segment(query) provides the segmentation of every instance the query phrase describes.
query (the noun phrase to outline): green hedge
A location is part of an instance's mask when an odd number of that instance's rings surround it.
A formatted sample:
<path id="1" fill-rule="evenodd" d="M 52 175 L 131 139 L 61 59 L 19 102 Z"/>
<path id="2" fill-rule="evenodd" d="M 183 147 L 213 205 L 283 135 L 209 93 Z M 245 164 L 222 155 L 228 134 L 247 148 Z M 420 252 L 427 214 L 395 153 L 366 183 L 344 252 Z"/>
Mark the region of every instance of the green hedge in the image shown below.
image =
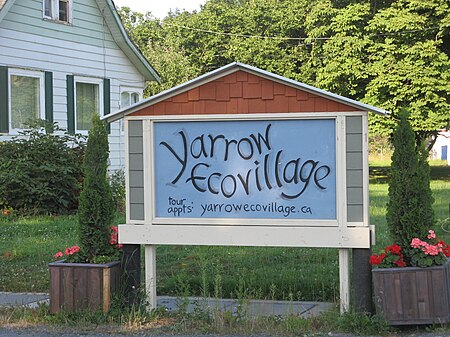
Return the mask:
<path id="1" fill-rule="evenodd" d="M 66 134 L 54 124 L 43 121 L 37 121 L 30 130 L 25 131 L 11 140 L 0 143 L 0 208 L 9 207 L 26 214 L 66 214 L 76 212 L 82 179 L 82 163 L 84 150 L 82 136 Z"/>

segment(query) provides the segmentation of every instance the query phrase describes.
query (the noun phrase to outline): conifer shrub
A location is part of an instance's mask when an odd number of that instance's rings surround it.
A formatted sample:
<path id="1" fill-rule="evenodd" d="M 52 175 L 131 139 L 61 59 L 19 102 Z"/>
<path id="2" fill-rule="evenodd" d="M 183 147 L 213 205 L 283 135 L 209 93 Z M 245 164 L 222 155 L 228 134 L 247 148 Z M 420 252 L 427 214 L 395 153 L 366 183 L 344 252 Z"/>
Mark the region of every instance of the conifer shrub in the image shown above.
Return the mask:
<path id="1" fill-rule="evenodd" d="M 19 135 L 14 137 L 10 141 L 0 142 L 0 209 L 10 209 L 23 214 L 41 215 L 52 214 L 68 214 L 76 212 L 78 205 L 78 200 L 81 188 L 82 174 L 82 165 L 84 149 L 84 138 L 79 135 L 71 135 L 60 129 L 56 123 L 50 123 L 42 120 L 30 121 L 30 129 L 22 131 Z"/>
<path id="2" fill-rule="evenodd" d="M 104 262 L 107 257 L 112 255 L 115 249 L 110 244 L 111 229 L 115 214 L 115 209 L 107 172 L 109 148 L 106 124 L 101 121 L 98 115 L 94 114 L 92 127 L 89 131 L 84 160 L 83 169 L 84 177 L 83 188 L 80 196 L 78 213 L 79 219 L 79 229 L 81 252 L 83 252 L 84 258 L 87 262 Z"/>
<path id="3" fill-rule="evenodd" d="M 115 171 L 110 174 L 109 181 L 113 198 L 114 203 L 119 214 L 123 214 L 125 211 L 126 198 L 125 183 L 125 174 L 124 170 L 120 169 Z"/>
<path id="4" fill-rule="evenodd" d="M 408 112 L 403 112 L 400 117 L 398 124 L 393 134 L 393 139 L 394 151 L 392 156 L 391 173 L 388 192 L 389 200 L 387 206 L 387 224 L 393 241 L 399 245 L 406 254 L 411 249 L 410 245 L 413 238 L 426 238 L 429 230 L 433 228 L 434 224 L 434 215 L 432 207 L 433 199 L 430 187 L 430 170 L 427 159 L 427 153 L 424 147 L 416 145 L 415 138 L 415 134 L 408 120 Z"/>

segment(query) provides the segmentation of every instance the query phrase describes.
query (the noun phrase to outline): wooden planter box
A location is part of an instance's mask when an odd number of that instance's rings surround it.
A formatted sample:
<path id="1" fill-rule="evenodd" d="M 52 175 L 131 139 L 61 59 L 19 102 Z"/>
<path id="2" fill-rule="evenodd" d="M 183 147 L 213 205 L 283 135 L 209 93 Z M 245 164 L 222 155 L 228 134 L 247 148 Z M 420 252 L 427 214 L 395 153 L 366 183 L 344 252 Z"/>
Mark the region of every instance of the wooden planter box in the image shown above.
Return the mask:
<path id="1" fill-rule="evenodd" d="M 103 310 L 104 313 L 109 310 L 111 302 L 111 294 L 119 288 L 121 271 L 119 261 L 105 264 L 63 263 L 65 261 L 60 261 L 49 264 L 50 274 L 50 311 L 52 314 L 62 311 L 69 312 L 82 309 Z"/>
<path id="2" fill-rule="evenodd" d="M 450 323 L 450 264 L 448 261 L 445 265 L 425 268 L 410 267 L 402 268 L 376 269 L 372 270 L 375 300 L 377 314 L 384 316 L 387 321 L 392 325 L 408 325 L 442 323 Z"/>

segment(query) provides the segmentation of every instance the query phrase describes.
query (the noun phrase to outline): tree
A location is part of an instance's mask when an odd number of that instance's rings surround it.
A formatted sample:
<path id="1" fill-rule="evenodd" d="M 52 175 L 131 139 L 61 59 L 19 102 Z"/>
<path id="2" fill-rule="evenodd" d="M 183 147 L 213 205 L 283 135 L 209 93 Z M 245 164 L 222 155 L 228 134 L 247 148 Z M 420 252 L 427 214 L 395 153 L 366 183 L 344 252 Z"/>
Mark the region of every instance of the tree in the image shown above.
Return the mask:
<path id="1" fill-rule="evenodd" d="M 327 28 L 317 37 L 330 38 L 323 41 L 316 41 L 313 51 L 316 55 L 314 65 L 316 69 L 316 86 L 344 96 L 359 100 L 364 98 L 365 88 L 369 80 L 369 75 L 367 71 L 367 48 L 370 44 L 370 41 L 366 35 L 365 28 L 368 21 L 371 17 L 370 7 L 368 3 L 363 3 L 350 4 L 342 8 L 323 8 L 328 14 L 328 19 L 323 23 Z M 317 28 L 313 26 L 309 34 L 318 34 Z"/>
<path id="2" fill-rule="evenodd" d="M 155 66 L 166 83 L 161 86 L 150 84 L 149 95 L 235 61 L 246 63 L 268 71 L 383 108 L 393 113 L 390 117 L 370 116 L 370 136 L 389 137 L 394 129 L 401 110 L 407 107 L 410 111 L 410 119 L 418 144 L 436 134 L 438 130 L 450 126 L 450 6 L 447 0 L 317 0 L 313 1 L 241 0 L 208 0 L 199 12 L 173 12 L 161 21 L 153 18 L 150 14 L 140 15 L 129 11 L 122 14 L 133 39 Z"/>
<path id="3" fill-rule="evenodd" d="M 433 228 L 434 222 L 434 215 L 432 207 L 433 200 L 429 184 L 430 180 L 430 176 L 426 153 L 424 149 L 417 146 L 415 140 L 415 134 L 408 120 L 408 112 L 402 112 L 400 119 L 393 135 L 394 152 L 392 156 L 391 173 L 389 184 L 387 211 L 386 217 L 388 226 L 393 240 L 401 246 L 403 251 L 407 252 L 410 248 L 410 244 L 413 238 L 425 238 L 429 229 Z"/>
<path id="4" fill-rule="evenodd" d="M 128 7 L 123 7 L 118 10 L 125 27 L 131 38 L 161 77 L 161 84 L 154 82 L 148 82 L 143 96 L 148 97 L 192 79 L 201 74 L 197 65 L 189 61 L 189 59 L 175 35 L 171 33 L 170 18 L 166 19 L 168 25 L 163 28 L 161 20 L 155 18 L 149 13 L 143 14 L 131 11 Z"/>
<path id="5" fill-rule="evenodd" d="M 379 134 L 389 135 L 401 110 L 408 107 L 412 126 L 416 134 L 416 144 L 421 143 L 442 128 L 447 127 L 450 120 L 450 66 L 449 53 L 445 51 L 444 37 L 448 35 L 448 18 L 450 11 L 448 2 L 440 0 L 403 0 L 394 2 L 390 7 L 378 11 L 368 24 L 367 29 L 371 36 L 372 44 L 368 49 L 371 56 L 368 69 L 371 79 L 366 88 L 365 101 L 393 112 L 391 118 L 371 118 L 371 132 Z"/>
<path id="6" fill-rule="evenodd" d="M 110 238 L 110 228 L 113 223 L 115 211 L 113 200 L 107 175 L 108 159 L 109 150 L 108 145 L 108 137 L 105 123 L 102 122 L 97 114 L 94 114 L 92 126 L 89 131 L 83 166 L 84 177 L 83 188 L 80 196 L 78 213 L 79 221 L 79 239 L 81 250 L 85 256 L 87 262 L 98 262 L 104 256 L 111 255 L 113 249 L 109 242 Z"/>
<path id="7" fill-rule="evenodd" d="M 84 148 L 83 143 L 83 138 L 78 135 L 70 135 L 53 123 L 41 120 L 30 122 L 30 129 L 24 131 L 18 136 L 14 137 L 9 141 L 0 143 L 0 207 L 10 207 L 26 214 L 66 214 L 74 213 L 78 206 L 78 199 L 80 192 L 80 183 L 82 179 L 82 164 Z"/>

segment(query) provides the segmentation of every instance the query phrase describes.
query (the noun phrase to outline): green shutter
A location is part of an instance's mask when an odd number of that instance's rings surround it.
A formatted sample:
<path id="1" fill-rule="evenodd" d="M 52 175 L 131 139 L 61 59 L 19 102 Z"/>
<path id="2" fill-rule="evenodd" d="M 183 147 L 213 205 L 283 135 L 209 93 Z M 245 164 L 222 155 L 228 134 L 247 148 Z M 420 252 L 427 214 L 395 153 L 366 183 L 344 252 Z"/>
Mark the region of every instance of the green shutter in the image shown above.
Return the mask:
<path id="1" fill-rule="evenodd" d="M 8 99 L 8 68 L 4 66 L 0 66 L 0 133 L 9 133 L 9 128 Z"/>
<path id="2" fill-rule="evenodd" d="M 53 123 L 53 73 L 51 72 L 45 72 L 45 118 L 47 122 Z"/>
<path id="3" fill-rule="evenodd" d="M 67 91 L 67 128 L 69 133 L 74 134 L 75 132 L 75 110 L 74 89 L 74 76 L 72 75 L 67 75 L 66 81 L 67 87 L 66 85 Z"/>
<path id="4" fill-rule="evenodd" d="M 103 116 L 107 115 L 110 113 L 111 109 L 110 88 L 110 79 L 105 78 L 103 81 L 103 89 L 104 107 Z M 109 134 L 111 132 L 110 128 L 110 124 L 108 123 L 107 129 Z"/>

